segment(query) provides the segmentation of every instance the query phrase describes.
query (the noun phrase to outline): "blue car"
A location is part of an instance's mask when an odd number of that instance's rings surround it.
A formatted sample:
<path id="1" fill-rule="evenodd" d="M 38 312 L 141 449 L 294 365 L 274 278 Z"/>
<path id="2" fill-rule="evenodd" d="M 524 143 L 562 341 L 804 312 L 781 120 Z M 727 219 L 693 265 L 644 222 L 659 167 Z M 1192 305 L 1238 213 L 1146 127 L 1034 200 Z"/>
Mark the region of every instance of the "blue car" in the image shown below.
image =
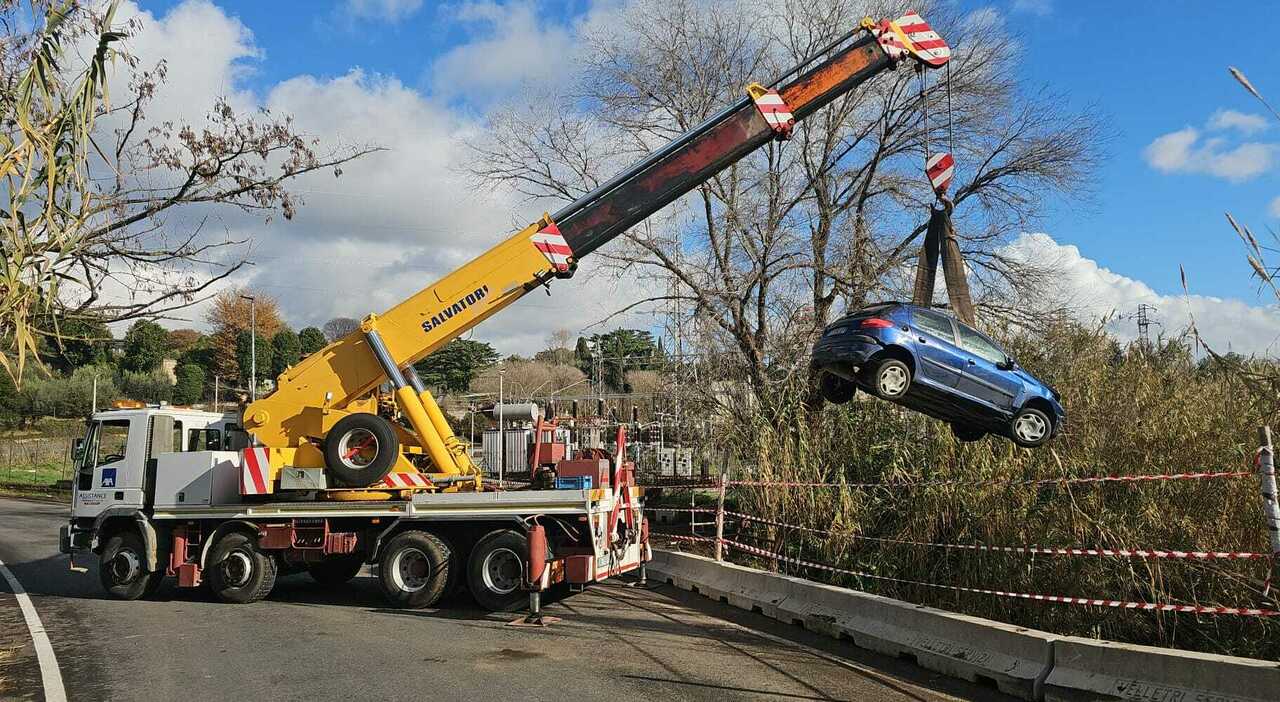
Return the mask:
<path id="1" fill-rule="evenodd" d="M 975 441 L 990 433 L 1007 437 L 1022 447 L 1037 448 L 1061 432 L 1066 417 L 1058 392 L 1017 365 L 1000 346 L 985 335 L 942 312 L 904 303 L 890 302 L 867 307 L 828 326 L 813 350 L 813 362 L 820 370 L 820 387 L 825 400 L 839 404 L 850 401 L 858 389 L 950 423 L 955 436 L 962 441 Z"/>

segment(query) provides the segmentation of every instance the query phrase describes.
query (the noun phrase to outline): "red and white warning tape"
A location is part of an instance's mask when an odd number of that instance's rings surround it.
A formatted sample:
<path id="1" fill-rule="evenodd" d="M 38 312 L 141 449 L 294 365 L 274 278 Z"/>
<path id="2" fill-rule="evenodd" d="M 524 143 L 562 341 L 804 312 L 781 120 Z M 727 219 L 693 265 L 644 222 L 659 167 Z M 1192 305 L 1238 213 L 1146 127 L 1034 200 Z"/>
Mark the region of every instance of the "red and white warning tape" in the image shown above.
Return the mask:
<path id="1" fill-rule="evenodd" d="M 668 534 L 660 532 L 651 532 L 651 535 L 656 536 L 660 536 L 666 539 L 677 541 L 698 542 L 715 542 L 715 538 L 711 537 L 703 537 Z"/>
<path id="2" fill-rule="evenodd" d="M 878 580 L 954 591 L 1010 598 L 1107 608 L 1220 615 L 1271 617 L 1280 616 L 1280 610 L 1253 608 L 1188 605 L 1165 603 L 1142 602 L 1014 592 L 934 583 L 897 578 L 841 568 L 784 556 L 762 549 L 726 539 L 722 542 L 727 546 L 746 553 L 808 568 Z"/>
<path id="3" fill-rule="evenodd" d="M 682 484 L 660 484 L 640 485 L 639 487 L 647 489 L 655 489 L 659 488 L 672 489 L 691 489 L 716 488 L 720 487 L 718 483 L 686 483 Z"/>
<path id="4" fill-rule="evenodd" d="M 1220 479 L 1252 477 L 1256 473 L 1248 471 L 1207 471 L 1169 474 L 1119 475 L 1013 480 L 941 480 L 910 483 L 807 482 L 743 480 L 729 481 L 729 486 L 768 487 L 836 487 L 861 488 L 916 488 L 950 486 L 1002 486 L 1070 484 L 1127 483 L 1177 481 L 1205 479 Z"/>
<path id="5" fill-rule="evenodd" d="M 856 540 L 903 545 L 963 550 L 1041 555 L 1096 556 L 1125 557 L 1147 559 L 1228 560 L 1263 560 L 1271 558 L 1271 554 L 1237 551 L 1186 551 L 1151 549 L 1124 549 L 1018 546 L 997 546 L 978 544 L 958 544 L 875 537 L 811 528 L 727 510 L 725 516 L 829 536 L 842 536 Z"/>
<path id="6" fill-rule="evenodd" d="M 645 511 L 673 513 L 714 513 L 718 510 L 711 508 L 673 508 L 651 507 L 644 507 Z"/>

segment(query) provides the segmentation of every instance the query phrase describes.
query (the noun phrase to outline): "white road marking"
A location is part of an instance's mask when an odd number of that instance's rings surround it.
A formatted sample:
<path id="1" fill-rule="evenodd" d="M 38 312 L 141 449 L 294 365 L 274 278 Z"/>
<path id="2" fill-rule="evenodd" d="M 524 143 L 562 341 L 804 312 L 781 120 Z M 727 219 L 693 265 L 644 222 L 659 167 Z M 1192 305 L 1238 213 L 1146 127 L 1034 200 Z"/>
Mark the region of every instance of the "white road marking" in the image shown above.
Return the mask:
<path id="1" fill-rule="evenodd" d="M 35 647 L 41 671 L 42 681 L 46 702 L 66 702 L 66 695 L 59 667 L 49 638 L 30 598 L 20 583 L 0 559 L 0 573 L 8 583 L 18 602 Z"/>

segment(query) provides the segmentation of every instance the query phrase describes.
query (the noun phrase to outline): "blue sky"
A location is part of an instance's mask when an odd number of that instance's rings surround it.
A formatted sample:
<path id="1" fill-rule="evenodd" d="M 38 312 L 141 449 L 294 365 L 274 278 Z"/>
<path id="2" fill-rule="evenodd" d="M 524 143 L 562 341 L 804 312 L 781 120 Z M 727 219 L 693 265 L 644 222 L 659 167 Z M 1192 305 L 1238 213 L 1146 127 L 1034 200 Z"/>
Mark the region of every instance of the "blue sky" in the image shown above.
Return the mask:
<path id="1" fill-rule="evenodd" d="M 1248 307 L 1269 304 L 1249 277 L 1242 247 L 1222 216 L 1227 209 L 1260 233 L 1280 226 L 1280 122 L 1260 119 L 1263 109 L 1228 75 L 1227 64 L 1237 65 L 1280 105 L 1280 66 L 1267 42 L 1243 32 L 1234 17 L 1216 17 L 1214 3 L 1135 3 L 1116 16 L 1114 3 L 1084 0 L 953 0 L 963 12 L 996 12 L 1024 45 L 1023 72 L 1028 88 L 1044 88 L 1062 95 L 1069 108 L 1097 110 L 1113 134 L 1091 198 L 1082 202 L 1057 202 L 1037 226 L 1090 274 L 1124 278 L 1107 300 L 1118 309 L 1179 295 L 1178 265 L 1185 264 L 1193 294 L 1234 299 Z M 365 92 L 398 91 L 395 98 L 477 119 L 487 101 L 516 86 L 502 70 L 483 70 L 500 53 L 523 48 L 530 65 L 519 66 L 524 73 L 554 70 L 556 44 L 569 40 L 573 24 L 592 8 L 590 0 L 542 2 L 432 2 L 428 0 L 348 0 L 327 3 L 298 0 L 187 0 L 183 3 L 141 1 L 139 6 L 159 19 L 201 5 L 205 18 L 220 16 L 243 32 L 231 54 L 222 89 L 246 91 L 261 101 L 307 105 L 297 95 L 349 81 Z M 1257 3 L 1250 10 L 1252 26 L 1280 28 L 1280 3 Z M 299 310 L 297 314 L 317 316 L 332 308 Z M 1277 317 L 1263 316 L 1263 328 Z"/>

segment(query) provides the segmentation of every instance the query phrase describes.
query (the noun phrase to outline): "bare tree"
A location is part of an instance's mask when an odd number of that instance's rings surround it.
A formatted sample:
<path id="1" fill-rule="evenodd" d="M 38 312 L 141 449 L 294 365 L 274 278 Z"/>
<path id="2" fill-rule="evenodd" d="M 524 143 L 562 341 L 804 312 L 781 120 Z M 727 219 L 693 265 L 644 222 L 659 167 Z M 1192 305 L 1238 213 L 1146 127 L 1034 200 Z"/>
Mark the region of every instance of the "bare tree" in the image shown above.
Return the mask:
<path id="1" fill-rule="evenodd" d="M 331 342 L 346 336 L 360 327 L 360 321 L 353 318 L 343 317 L 336 317 L 326 322 L 322 329 L 327 340 Z"/>
<path id="2" fill-rule="evenodd" d="M 213 286 L 245 265 L 240 241 L 209 235 L 205 230 L 211 217 L 224 210 L 269 218 L 277 212 L 289 219 L 299 204 L 285 183 L 304 174 L 329 169 L 340 175 L 341 165 L 374 149 L 356 146 L 318 154 L 318 143 L 299 134 L 288 117 L 238 113 L 227 100 L 210 98 L 212 108 L 203 125 L 147 121 L 146 112 L 166 80 L 164 62 L 142 71 L 138 59 L 119 50 L 119 42 L 140 28 L 136 22 L 117 27 L 114 19 L 117 2 L 87 3 L 74 0 L 0 0 L 0 177 L 9 196 L 0 217 L 4 233 L 5 278 L 0 287 L 0 363 L 19 382 L 25 361 L 37 355 L 43 341 L 60 342 L 59 321 L 89 318 L 106 322 L 161 316 L 208 296 Z M 112 65 L 124 67 L 129 85 L 123 100 L 108 100 L 108 73 Z M 93 47 L 79 72 L 74 47 L 84 44 Z"/>
<path id="3" fill-rule="evenodd" d="M 806 347 L 838 310 L 899 293 L 927 221 L 932 195 L 922 171 L 926 151 L 953 147 L 960 169 L 953 191 L 957 231 L 979 291 L 1034 285 L 1039 278 L 1034 267 L 1000 252 L 1002 244 L 1033 221 L 1047 197 L 1078 191 L 1094 164 L 1101 131 L 1093 118 L 1069 111 L 1056 96 L 1026 91 L 1016 80 L 1017 47 L 996 22 L 951 16 L 936 8 L 927 15 L 956 48 L 950 73 L 930 74 L 927 88 L 909 67 L 884 75 L 843 97 L 799 125 L 791 142 L 771 144 L 709 180 L 686 198 L 626 234 L 626 241 L 602 252 L 616 275 L 652 277 L 661 293 L 646 301 L 680 299 L 683 311 L 713 336 L 702 343 L 735 351 L 756 398 L 766 397 L 771 384 L 808 371 Z M 689 0 L 638 2 L 612 26 L 584 38 L 582 80 L 549 111 L 541 101 L 512 106 L 493 116 L 489 133 L 473 145 L 478 156 L 473 172 L 483 182 L 504 184 L 531 197 L 568 201 L 597 185 L 617 167 L 690 128 L 741 95 L 742 86 L 799 62 L 875 9 L 858 2 L 783 2 L 772 16 L 760 7 Z M 987 314 L 1012 312 L 992 303 L 987 295 Z"/>

